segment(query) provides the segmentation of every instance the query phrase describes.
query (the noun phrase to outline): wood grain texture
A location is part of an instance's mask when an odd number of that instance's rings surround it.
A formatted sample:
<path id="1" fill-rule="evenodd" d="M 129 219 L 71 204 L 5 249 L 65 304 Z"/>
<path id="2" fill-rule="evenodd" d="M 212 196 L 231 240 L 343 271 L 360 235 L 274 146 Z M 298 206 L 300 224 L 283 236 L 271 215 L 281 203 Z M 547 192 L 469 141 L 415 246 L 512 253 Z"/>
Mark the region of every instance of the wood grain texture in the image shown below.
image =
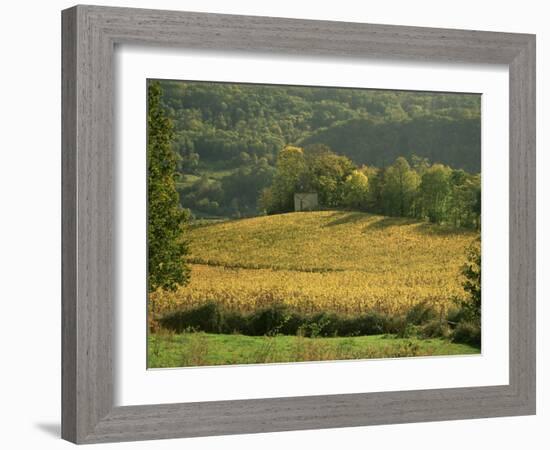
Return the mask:
<path id="1" fill-rule="evenodd" d="M 535 39 L 533 35 L 381 25 L 86 6 L 77 6 L 62 12 L 63 149 L 62 166 L 63 178 L 62 315 L 63 390 L 62 437 L 73 442 L 85 443 L 246 433 L 530 414 L 535 413 Z M 161 405 L 113 407 L 113 322 L 114 300 L 113 226 L 114 204 L 113 54 L 115 45 L 123 43 L 178 47 L 192 49 L 267 53 L 307 57 L 403 59 L 417 61 L 506 64 L 510 72 L 510 384 L 504 386 L 300 397 Z"/>
<path id="2" fill-rule="evenodd" d="M 518 390 L 518 395 L 535 410 L 536 398 L 536 311 L 536 184 L 536 117 L 535 42 L 533 38 L 519 53 L 509 65 L 510 79 L 510 152 L 509 158 L 510 176 L 509 195 L 510 201 L 509 240 L 510 250 L 509 282 L 510 302 L 510 384 Z"/>
<path id="3" fill-rule="evenodd" d="M 77 351 L 76 316 L 77 301 L 76 280 L 76 269 L 77 265 L 76 250 L 76 212 L 77 208 L 76 197 L 76 92 L 76 60 L 77 62 L 75 23 L 76 10 L 72 9 L 62 15 L 62 34 L 64 38 L 62 44 L 62 192 L 62 406 L 62 436 L 72 441 L 76 440 L 76 368 Z"/>

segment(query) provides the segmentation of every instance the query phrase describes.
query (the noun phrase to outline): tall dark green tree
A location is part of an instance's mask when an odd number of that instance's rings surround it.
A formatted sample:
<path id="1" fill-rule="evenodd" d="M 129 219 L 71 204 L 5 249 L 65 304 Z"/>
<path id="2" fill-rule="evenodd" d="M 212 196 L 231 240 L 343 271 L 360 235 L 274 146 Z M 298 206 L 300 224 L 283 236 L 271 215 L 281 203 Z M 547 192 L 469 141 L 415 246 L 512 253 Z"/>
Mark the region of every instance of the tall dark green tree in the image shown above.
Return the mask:
<path id="1" fill-rule="evenodd" d="M 471 245 L 468 251 L 467 261 L 462 268 L 462 273 L 464 277 L 463 288 L 469 296 L 469 299 L 463 303 L 463 306 L 470 316 L 472 320 L 480 321 L 481 313 L 481 245 L 479 237 Z"/>
<path id="2" fill-rule="evenodd" d="M 180 205 L 179 198 L 176 188 L 177 166 L 177 156 L 172 147 L 173 133 L 173 126 L 161 105 L 161 88 L 159 82 L 153 81 L 148 86 L 148 113 L 147 118 L 148 126 L 147 149 L 148 183 L 148 227 L 147 231 L 148 245 L 148 291 L 152 292 L 159 288 L 173 290 L 179 285 L 183 285 L 188 282 L 190 275 L 190 268 L 185 264 L 184 257 L 188 251 L 188 245 L 181 234 L 188 214 Z"/>

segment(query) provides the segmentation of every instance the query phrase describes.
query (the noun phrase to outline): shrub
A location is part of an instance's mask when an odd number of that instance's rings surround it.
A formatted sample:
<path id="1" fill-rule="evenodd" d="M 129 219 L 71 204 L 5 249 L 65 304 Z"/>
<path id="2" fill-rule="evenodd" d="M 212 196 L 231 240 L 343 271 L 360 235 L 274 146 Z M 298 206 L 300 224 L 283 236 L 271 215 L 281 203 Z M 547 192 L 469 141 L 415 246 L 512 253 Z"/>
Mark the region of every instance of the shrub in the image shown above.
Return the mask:
<path id="1" fill-rule="evenodd" d="M 451 335 L 451 330 L 449 326 L 446 321 L 432 320 L 425 324 L 421 327 L 420 334 L 425 338 L 434 338 L 438 337 L 447 338 Z"/>
<path id="2" fill-rule="evenodd" d="M 394 316 L 386 316 L 384 323 L 384 333 L 391 334 L 396 334 L 398 335 L 403 332 L 407 325 L 407 321 L 405 315 L 396 315 Z"/>
<path id="3" fill-rule="evenodd" d="M 166 328 L 180 333 L 190 327 L 194 328 L 196 331 L 200 331 L 214 333 L 218 333 L 222 331 L 222 319 L 220 310 L 216 303 L 210 302 L 193 309 L 174 312 L 160 318 L 159 323 Z"/>
<path id="4" fill-rule="evenodd" d="M 223 316 L 221 326 L 221 332 L 225 334 L 231 334 L 235 333 L 246 334 L 250 334 L 249 331 L 250 324 L 249 323 L 249 317 L 241 314 L 230 311 L 223 313 Z"/>
<path id="5" fill-rule="evenodd" d="M 434 307 L 425 302 L 416 305 L 409 309 L 406 315 L 406 322 L 410 324 L 417 325 L 421 325 L 430 321 L 434 320 L 438 317 L 438 313 Z"/>
<path id="6" fill-rule="evenodd" d="M 397 331 L 397 337 L 402 338 L 416 338 L 420 336 L 421 332 L 421 327 L 405 321 L 403 326 L 398 330 Z"/>
<path id="7" fill-rule="evenodd" d="M 464 321 L 468 321 L 470 316 L 468 311 L 461 307 L 454 307 L 449 310 L 446 317 L 447 321 L 452 328 L 456 327 L 459 323 Z"/>
<path id="8" fill-rule="evenodd" d="M 296 334 L 305 337 L 323 337 L 336 335 L 334 334 L 338 332 L 338 317 L 335 315 L 331 315 L 324 313 L 308 316 L 296 317 L 295 323 L 299 323 L 298 327 L 295 333 L 288 333 L 291 334 Z"/>
<path id="9" fill-rule="evenodd" d="M 440 336 L 448 336 L 448 328 L 446 324 L 442 325 L 435 319 L 425 320 L 435 316 L 434 310 L 425 307 L 416 309 L 410 315 L 392 316 L 376 312 L 370 312 L 357 316 L 350 316 L 333 313 L 302 314 L 282 305 L 276 305 L 261 309 L 251 313 L 243 313 L 222 308 L 213 302 L 188 310 L 174 312 L 162 317 L 158 321 L 162 327 L 180 333 L 190 328 L 196 331 L 231 334 L 236 333 L 253 336 L 296 335 L 307 337 L 339 337 L 390 334 L 396 334 L 401 337 Z"/>
<path id="10" fill-rule="evenodd" d="M 368 335 L 383 334 L 386 328 L 387 316 L 375 312 L 371 312 L 355 318 L 349 319 L 347 324 L 342 324 L 342 330 L 344 333 L 346 326 L 352 328 L 353 332 L 346 334 L 342 333 L 341 335 Z"/>
<path id="11" fill-rule="evenodd" d="M 479 323 L 475 322 L 470 322 L 462 321 L 457 325 L 452 334 L 452 341 L 458 343 L 462 343 L 471 345 L 479 347 L 481 346 L 481 328 Z"/>
<path id="12" fill-rule="evenodd" d="M 273 306 L 268 308 L 262 309 L 257 312 L 251 314 L 248 321 L 248 330 L 242 330 L 243 334 L 247 334 L 255 336 L 270 335 L 280 334 L 282 329 L 289 318 L 288 310 L 282 306 Z"/>
<path id="13" fill-rule="evenodd" d="M 355 317 L 343 316 L 332 313 L 322 313 L 311 316 L 305 316 L 301 318 L 301 324 L 297 333 L 306 337 L 328 337 L 339 336 L 344 337 L 348 336 L 371 335 L 381 334 L 385 333 L 387 317 L 377 313 L 368 313 Z"/>

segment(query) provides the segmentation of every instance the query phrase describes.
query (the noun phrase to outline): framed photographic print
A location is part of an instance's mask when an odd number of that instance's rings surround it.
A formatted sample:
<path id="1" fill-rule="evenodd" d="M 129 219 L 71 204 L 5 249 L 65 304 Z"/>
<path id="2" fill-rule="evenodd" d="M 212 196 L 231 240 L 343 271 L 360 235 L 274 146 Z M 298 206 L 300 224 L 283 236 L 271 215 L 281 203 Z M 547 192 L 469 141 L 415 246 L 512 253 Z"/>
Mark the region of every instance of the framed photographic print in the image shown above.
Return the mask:
<path id="1" fill-rule="evenodd" d="M 63 438 L 80 443 L 201 436 L 529 414 L 535 414 L 535 39 L 533 35 L 86 6 L 63 10 Z"/>

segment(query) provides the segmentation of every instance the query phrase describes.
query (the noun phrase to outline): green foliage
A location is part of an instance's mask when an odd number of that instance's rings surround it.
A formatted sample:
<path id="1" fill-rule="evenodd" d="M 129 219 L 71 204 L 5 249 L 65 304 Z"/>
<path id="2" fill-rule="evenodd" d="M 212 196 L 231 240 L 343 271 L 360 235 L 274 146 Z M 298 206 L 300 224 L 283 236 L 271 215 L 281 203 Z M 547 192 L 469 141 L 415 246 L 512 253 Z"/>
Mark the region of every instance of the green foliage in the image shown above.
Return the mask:
<path id="1" fill-rule="evenodd" d="M 479 323 L 475 322 L 463 321 L 458 324 L 452 333 L 452 341 L 456 343 L 462 343 L 478 347 L 482 346 L 481 345 L 481 328 Z"/>
<path id="2" fill-rule="evenodd" d="M 423 156 L 472 171 L 479 171 L 479 154 L 475 154 L 471 144 L 479 150 L 479 137 L 480 95 L 473 95 L 310 87 L 167 81 L 163 80 L 163 102 L 175 122 L 177 152 L 197 152 L 203 160 L 223 158 L 229 160 L 243 152 L 260 157 L 270 153 L 274 156 L 279 149 L 288 144 L 324 143 L 360 164 L 386 165 L 389 161 L 383 157 L 394 159 L 399 155 L 410 156 L 413 151 L 424 151 Z"/>
<path id="3" fill-rule="evenodd" d="M 271 193 L 272 197 L 272 204 L 266 207 L 268 213 L 291 211 L 294 207 L 294 193 L 306 191 L 309 187 L 308 170 L 304 153 L 301 148 L 292 146 L 287 146 L 280 151 L 277 158 L 276 169 Z"/>
<path id="4" fill-rule="evenodd" d="M 429 221 L 433 223 L 443 223 L 449 210 L 450 192 L 451 187 L 450 182 L 450 177 L 452 172 L 450 168 L 441 164 L 434 164 L 426 170 L 422 176 L 422 180 L 420 186 L 420 201 L 422 209 L 422 214 L 428 217 Z"/>
<path id="5" fill-rule="evenodd" d="M 273 189 L 270 187 L 262 189 L 257 202 L 259 211 L 265 214 L 274 213 L 276 208 L 275 207 L 276 201 L 273 193 Z"/>
<path id="6" fill-rule="evenodd" d="M 193 309 L 175 312 L 164 317 L 160 320 L 161 325 L 168 329 L 178 332 L 182 332 L 188 329 L 192 329 L 216 333 L 222 332 L 222 316 L 219 307 L 215 302 L 205 304 Z"/>
<path id="7" fill-rule="evenodd" d="M 421 336 L 424 338 L 435 338 L 433 337 L 450 338 L 452 331 L 449 325 L 446 321 L 436 320 L 432 320 L 423 325 L 421 329 Z"/>
<path id="8" fill-rule="evenodd" d="M 172 81 L 162 80 L 162 105 L 174 124 L 173 148 L 177 154 L 179 171 L 185 175 L 205 175 L 209 182 L 218 181 L 223 192 L 228 187 L 234 188 L 232 194 L 216 192 L 207 194 L 196 192 L 201 186 L 188 183 L 178 184 L 181 204 L 190 208 L 196 216 L 247 217 L 269 209 L 258 203 L 262 191 L 271 185 L 269 172 L 274 170 L 280 151 L 289 145 L 303 147 L 306 158 L 315 155 L 317 173 L 309 180 L 316 183 L 309 188 L 318 192 L 321 204 L 327 207 L 345 205 L 343 185 L 352 170 L 364 165 L 386 167 L 400 156 L 407 158 L 421 177 L 423 173 L 410 158 L 416 153 L 422 158 L 472 172 L 480 170 L 480 95 L 430 93 L 331 88 Z M 465 207 L 452 212 L 456 226 L 474 227 L 475 214 L 467 215 Z M 274 213 L 291 207 L 289 198 L 279 198 L 276 205 L 270 201 Z M 262 183 L 254 176 L 259 163 L 267 165 L 266 182 Z M 469 193 L 456 190 L 456 202 L 469 203 Z M 343 157 L 354 166 L 349 168 L 344 160 L 336 160 Z M 336 167 L 335 171 L 327 170 L 327 163 Z M 225 184 L 224 177 L 233 178 Z"/>
<path id="9" fill-rule="evenodd" d="M 186 212 L 180 206 L 176 188 L 177 164 L 177 158 L 172 149 L 173 130 L 171 122 L 166 116 L 160 102 L 161 90 L 158 82 L 151 82 L 148 87 L 148 113 L 147 117 L 148 135 L 147 141 L 148 191 L 148 218 L 147 227 L 148 249 L 148 290 L 152 292 L 159 288 L 173 290 L 179 285 L 185 284 L 189 278 L 189 268 L 184 262 L 183 257 L 187 252 L 187 244 L 181 237 L 183 226 L 186 220 Z"/>
<path id="10" fill-rule="evenodd" d="M 366 174 L 358 170 L 354 170 L 351 174 L 346 177 L 343 188 L 344 194 L 343 199 L 343 203 L 346 207 L 362 210 L 366 209 L 369 199 L 369 180 Z"/>
<path id="11" fill-rule="evenodd" d="M 470 246 L 468 253 L 468 259 L 462 268 L 462 273 L 464 277 L 463 288 L 469 294 L 469 298 L 459 302 L 459 307 L 453 311 L 450 311 L 447 317 L 448 321 L 453 327 L 451 335 L 453 342 L 462 343 L 479 347 L 481 344 L 481 251 L 480 240 L 478 237 Z"/>
<path id="12" fill-rule="evenodd" d="M 417 191 L 419 183 L 419 176 L 410 166 L 406 159 L 402 157 L 398 157 L 392 165 L 387 168 L 384 174 L 384 181 L 381 187 L 381 207 L 382 211 L 385 215 L 394 216 L 409 217 L 414 216 L 414 209 Z"/>
<path id="13" fill-rule="evenodd" d="M 462 273 L 465 279 L 463 285 L 464 289 L 469 295 L 469 300 L 463 303 L 463 307 L 469 314 L 471 320 L 479 321 L 481 317 L 481 249 L 480 240 L 476 239 L 471 245 L 468 252 L 468 259 L 462 269 Z"/>
<path id="14" fill-rule="evenodd" d="M 309 182 L 307 184 L 312 190 L 317 192 L 319 196 L 319 200 L 322 205 L 329 207 L 341 206 L 344 202 L 344 184 L 355 168 L 355 166 L 351 160 L 345 156 L 337 155 L 328 148 L 324 150 L 311 155 L 307 158 Z"/>
<path id="15" fill-rule="evenodd" d="M 426 219 L 433 223 L 474 228 L 480 228 L 480 176 L 469 174 L 461 170 L 454 170 L 441 164 L 430 164 L 426 159 L 413 156 L 413 167 L 404 157 L 398 157 L 392 165 L 380 169 L 364 166 L 359 169 L 346 157 L 337 155 L 325 146 L 310 146 L 305 153 L 300 147 L 287 146 L 279 153 L 272 186 L 264 187 L 258 197 L 259 209 L 269 214 L 293 211 L 293 197 L 295 193 L 311 191 L 318 193 L 321 208 L 347 208 L 366 211 L 390 216 Z"/>
<path id="16" fill-rule="evenodd" d="M 182 179 L 177 185 L 181 205 L 191 208 L 196 217 L 243 217 L 292 211 L 295 192 L 317 192 L 321 208 L 350 208 L 392 216 L 413 217 L 460 227 L 479 228 L 481 207 L 480 178 L 465 171 L 478 171 L 480 167 L 480 96 L 472 95 L 376 91 L 370 90 L 167 81 L 162 80 L 161 103 L 174 124 L 172 144 Z"/>
<path id="17" fill-rule="evenodd" d="M 367 335 L 374 335 L 386 333 L 395 334 L 401 337 L 431 337 L 448 335 L 448 328 L 445 322 L 435 318 L 435 312 L 426 305 L 414 308 L 404 315 L 389 315 L 373 311 L 356 315 L 348 315 L 324 312 L 315 314 L 307 314 L 298 312 L 289 307 L 278 304 L 247 313 L 226 309 L 213 301 L 195 308 L 169 313 L 159 319 L 160 325 L 166 329 L 180 333 L 190 329 L 210 333 L 238 333 L 252 336 L 297 335 L 309 337 L 356 336 Z"/>
<path id="18" fill-rule="evenodd" d="M 438 311 L 433 305 L 426 303 L 420 303 L 410 308 L 405 317 L 397 334 L 401 337 L 407 337 L 430 338 L 439 337 L 448 338 L 451 333 L 451 329 L 445 316 L 442 310 Z"/>
<path id="19" fill-rule="evenodd" d="M 256 204 L 258 193 L 272 184 L 275 172 L 274 168 L 270 166 L 265 158 L 261 158 L 253 162 L 251 161 L 246 165 L 239 168 L 229 175 L 224 177 L 221 181 L 225 204 L 232 204 L 234 207 L 233 214 L 237 213 L 240 216 L 246 216 L 255 215 L 256 211 Z"/>
<path id="20" fill-rule="evenodd" d="M 305 146 L 317 143 L 328 145 L 336 152 L 346 156 L 359 165 L 367 164 L 381 167 L 386 166 L 400 156 L 410 159 L 414 153 L 421 157 L 470 172 L 479 172 L 481 168 L 480 148 L 481 144 L 481 130 L 479 112 L 473 118 L 441 116 L 439 112 L 403 120 L 396 120 L 391 116 L 359 118 L 335 123 L 328 127 L 315 130 L 298 144 Z M 450 114 L 449 110 L 444 114 Z"/>
<path id="21" fill-rule="evenodd" d="M 450 177 L 450 203 L 448 211 L 448 215 L 451 222 L 456 226 L 460 226 L 479 229 L 480 228 L 481 200 L 481 180 L 479 174 L 472 175 L 468 174 L 462 170 L 453 170 Z"/>
<path id="22" fill-rule="evenodd" d="M 406 321 L 411 324 L 418 325 L 435 320 L 439 315 L 434 306 L 424 302 L 425 303 L 420 303 L 410 308 L 406 316 Z"/>
<path id="23" fill-rule="evenodd" d="M 213 334 L 190 332 L 178 334 L 171 332 L 160 332 L 148 335 L 148 354 L 147 363 L 150 368 L 215 365 L 273 363 L 282 362 L 336 360 L 425 356 L 479 354 L 479 348 L 473 347 L 463 344 L 452 343 L 447 340 L 435 338 L 426 340 L 393 338 L 385 335 L 349 337 L 319 338 L 280 335 L 274 336 L 246 336 L 238 334 Z"/>
<path id="24" fill-rule="evenodd" d="M 279 152 L 272 186 L 262 191 L 259 198 L 260 208 L 269 214 L 287 212 L 294 210 L 294 193 L 313 191 L 318 193 L 320 204 L 326 207 L 366 204 L 368 188 L 368 180 L 365 175 L 356 171 L 353 163 L 347 157 L 337 155 L 324 146 L 310 147 L 306 154 L 302 148 L 291 146 L 287 146 Z"/>

